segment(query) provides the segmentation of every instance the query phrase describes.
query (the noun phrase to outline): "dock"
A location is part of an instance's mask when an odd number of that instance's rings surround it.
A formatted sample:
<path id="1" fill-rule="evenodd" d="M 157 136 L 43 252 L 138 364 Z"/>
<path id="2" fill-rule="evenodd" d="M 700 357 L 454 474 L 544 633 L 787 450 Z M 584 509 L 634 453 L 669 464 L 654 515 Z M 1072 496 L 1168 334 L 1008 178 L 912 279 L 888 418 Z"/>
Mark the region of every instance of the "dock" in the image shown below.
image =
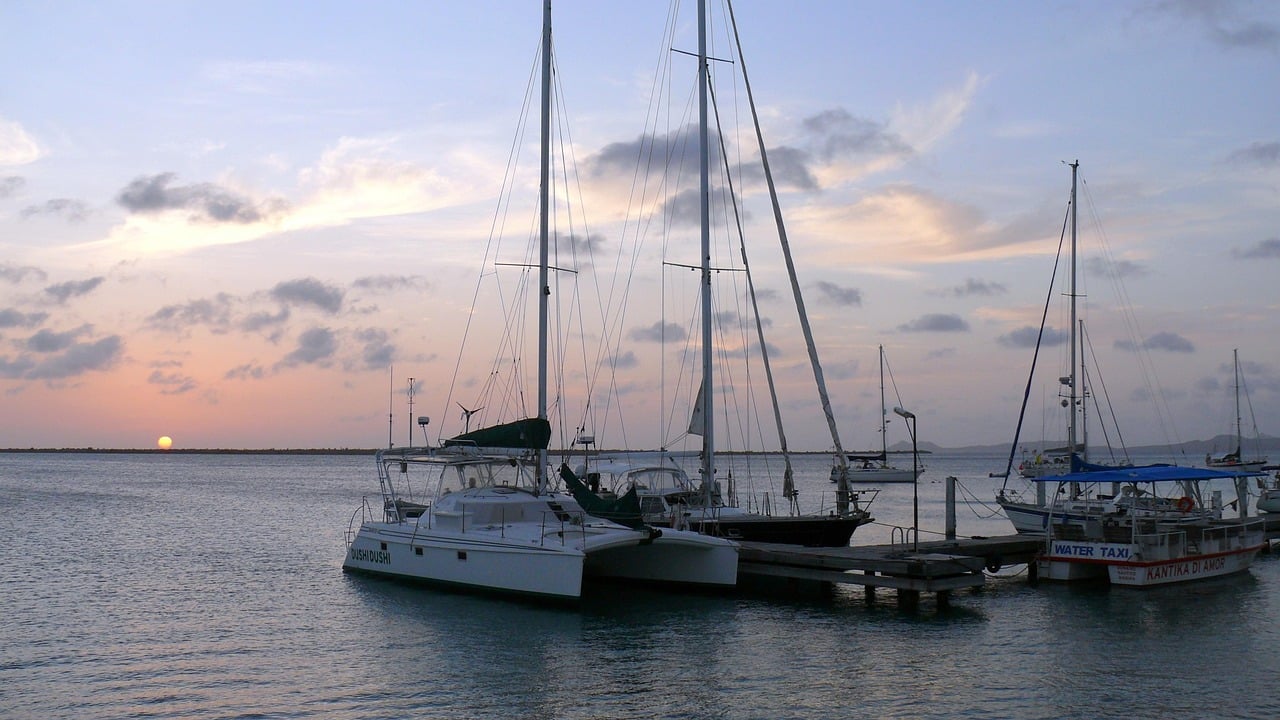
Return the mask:
<path id="1" fill-rule="evenodd" d="M 951 592 L 967 588 L 980 588 L 986 583 L 986 572 L 996 572 L 1006 566 L 1033 563 L 1045 542 L 1042 536 L 1013 534 L 1001 536 L 956 538 L 943 540 L 829 548 L 809 547 L 740 541 L 739 576 L 789 579 L 799 581 L 860 585 L 865 588 L 868 600 L 874 599 L 877 587 L 897 590 L 900 606 L 917 606 L 922 593 L 934 593 L 940 608 L 948 606 Z M 1280 518 L 1263 515 L 1268 545 L 1280 537 Z"/>

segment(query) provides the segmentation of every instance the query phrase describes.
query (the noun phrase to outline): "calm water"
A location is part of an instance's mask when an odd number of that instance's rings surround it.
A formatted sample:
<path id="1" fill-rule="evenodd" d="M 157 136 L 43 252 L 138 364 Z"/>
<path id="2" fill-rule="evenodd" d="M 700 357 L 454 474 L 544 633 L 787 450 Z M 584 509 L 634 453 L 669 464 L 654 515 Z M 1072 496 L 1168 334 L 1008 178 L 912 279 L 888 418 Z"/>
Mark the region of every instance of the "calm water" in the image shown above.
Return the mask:
<path id="1" fill-rule="evenodd" d="M 1062 718 L 1278 718 L 1280 699 L 1272 689 L 1280 663 L 1280 556 L 1262 556 L 1248 574 L 1204 584 L 1143 591 L 1028 586 L 1022 573 L 991 580 L 981 593 L 957 593 L 951 609 L 938 613 L 929 597 L 916 615 L 899 611 L 888 590 L 869 606 L 858 588 L 801 598 L 683 595 L 608 586 L 591 588 L 580 607 L 556 608 L 409 586 L 342 573 L 343 534 L 361 496 L 377 490 L 373 461 L 358 457 L 0 454 L 0 717 L 7 718 L 656 718 Z M 944 475 L 960 477 L 964 495 L 989 504 L 1000 459 L 931 457 L 919 490 L 921 527 L 942 531 Z M 911 525 L 911 487 L 886 488 L 872 506 L 880 524 L 857 530 L 854 543 L 889 542 L 893 525 Z M 1009 527 L 990 504 L 959 507 L 960 534 L 1004 534 Z M 826 458 L 812 456 L 800 468 L 805 502 L 831 501 Z"/>

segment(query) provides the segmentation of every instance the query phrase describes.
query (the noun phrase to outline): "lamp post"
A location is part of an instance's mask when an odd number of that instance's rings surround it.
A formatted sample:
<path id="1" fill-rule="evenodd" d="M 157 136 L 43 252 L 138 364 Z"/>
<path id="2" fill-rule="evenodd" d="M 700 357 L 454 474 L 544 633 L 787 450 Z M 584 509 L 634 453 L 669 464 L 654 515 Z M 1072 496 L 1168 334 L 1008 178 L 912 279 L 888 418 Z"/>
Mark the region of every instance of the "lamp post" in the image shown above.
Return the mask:
<path id="1" fill-rule="evenodd" d="M 916 415 L 900 407 L 894 407 L 893 412 L 907 421 L 912 442 L 913 452 L 913 529 L 914 533 L 913 550 L 918 551 L 919 520 L 918 515 L 918 452 L 916 428 Z"/>

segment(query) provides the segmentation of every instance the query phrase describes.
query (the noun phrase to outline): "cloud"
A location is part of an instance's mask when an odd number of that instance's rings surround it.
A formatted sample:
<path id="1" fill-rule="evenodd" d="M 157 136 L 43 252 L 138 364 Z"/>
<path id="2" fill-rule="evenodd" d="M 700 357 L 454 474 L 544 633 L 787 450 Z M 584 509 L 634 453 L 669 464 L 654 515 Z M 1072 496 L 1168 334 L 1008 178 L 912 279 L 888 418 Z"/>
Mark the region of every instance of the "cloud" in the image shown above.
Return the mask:
<path id="1" fill-rule="evenodd" d="M 337 338 L 331 329 L 318 327 L 307 330 L 299 337 L 298 346 L 278 363 L 276 367 L 293 367 L 306 364 L 317 364 L 324 365 L 328 359 L 334 355 L 337 349 Z"/>
<path id="2" fill-rule="evenodd" d="M 388 367 L 394 358 L 396 347 L 389 342 L 389 336 L 387 332 L 380 329 L 371 328 L 356 332 L 355 338 L 364 345 L 360 354 L 364 369 L 379 369 Z"/>
<path id="3" fill-rule="evenodd" d="M 1042 338 L 1039 327 L 1025 326 L 997 338 L 997 342 L 1003 346 L 1017 348 L 1031 348 L 1036 346 L 1038 339 L 1042 346 L 1049 347 L 1061 345 L 1067 341 L 1069 335 L 1064 331 L 1049 327 L 1045 327 Z"/>
<path id="4" fill-rule="evenodd" d="M 633 351 L 628 350 L 619 355 L 610 357 L 608 361 L 611 367 L 615 369 L 628 369 L 637 367 L 639 363 L 637 358 Z"/>
<path id="5" fill-rule="evenodd" d="M 862 302 L 861 291 L 856 288 L 846 288 L 827 281 L 821 281 L 815 284 L 817 288 L 822 295 L 829 300 L 841 306 L 861 306 Z"/>
<path id="6" fill-rule="evenodd" d="M 224 375 L 224 379 L 262 379 L 267 374 L 263 367 L 250 363 L 228 370 Z"/>
<path id="7" fill-rule="evenodd" d="M 101 276 L 79 281 L 70 281 L 56 284 L 45 288 L 44 293 L 51 297 L 59 304 L 64 303 L 73 298 L 85 295 L 93 291 L 106 279 Z"/>
<path id="8" fill-rule="evenodd" d="M 298 306 L 313 306 L 333 315 L 341 309 L 344 293 L 340 288 L 323 283 L 317 279 L 308 277 L 300 279 L 280 282 L 270 292 L 271 297 L 283 303 Z"/>
<path id="9" fill-rule="evenodd" d="M 365 290 L 383 292 L 390 292 L 400 290 L 426 287 L 425 279 L 417 275 L 400 276 L 396 275 L 377 275 L 358 278 L 352 283 L 353 287 Z"/>
<path id="10" fill-rule="evenodd" d="M 1273 237 L 1260 241 L 1252 246 L 1242 249 L 1233 249 L 1232 253 L 1235 257 L 1243 259 L 1261 259 L 1280 258 L 1280 238 Z"/>
<path id="11" fill-rule="evenodd" d="M 29 164 L 41 158 L 43 153 L 39 145 L 33 137 L 29 135 L 19 123 L 0 118 L 0 166 L 13 166 Z"/>
<path id="12" fill-rule="evenodd" d="M 84 221 L 89 215 L 89 208 L 84 202 L 70 199 L 60 198 L 46 201 L 43 205 L 34 205 L 26 207 L 20 212 L 20 216 L 25 219 L 40 215 L 45 215 L 64 218 L 68 221 L 74 223 Z"/>
<path id="13" fill-rule="evenodd" d="M 1255 142 L 1247 147 L 1234 151 L 1228 158 L 1228 162 L 1247 165 L 1256 165 L 1264 167 L 1271 167 L 1280 164 L 1280 142 Z"/>
<path id="14" fill-rule="evenodd" d="M 250 224 L 266 220 L 282 213 L 286 206 L 282 200 L 276 199 L 256 203 L 248 198 L 211 183 L 178 186 L 172 185 L 177 176 L 173 173 L 162 173 L 157 175 L 138 177 L 117 195 L 117 202 L 129 211 L 137 213 L 161 213 L 172 210 L 188 210 L 190 221 L 199 222 Z"/>
<path id="15" fill-rule="evenodd" d="M 281 307 L 277 313 L 271 313 L 266 311 L 251 313 L 238 323 L 239 328 L 248 332 L 257 332 L 266 328 L 281 325 L 289 319 L 291 313 L 288 307 Z"/>
<path id="16" fill-rule="evenodd" d="M 0 177 L 0 199 L 7 198 L 15 195 L 25 186 L 25 181 L 22 177 L 16 176 L 7 176 L 5 177 Z"/>
<path id="17" fill-rule="evenodd" d="M 0 357 L 0 376 L 36 380 L 58 380 L 76 376 L 92 371 L 109 369 L 122 357 L 124 343 L 120 336 L 112 335 L 96 341 L 68 345 L 58 354 L 53 354 L 37 362 L 28 355 L 24 355 L 11 362 L 8 357 Z"/>
<path id="18" fill-rule="evenodd" d="M 41 323 L 48 317 L 47 313 L 40 312 L 34 313 L 24 313 L 15 309 L 7 308 L 0 311 L 0 329 L 11 328 L 29 328 L 37 326 Z"/>
<path id="19" fill-rule="evenodd" d="M 220 293 L 211 299 L 199 299 L 190 301 L 184 304 L 174 304 L 163 307 L 147 318 L 147 322 L 150 326 L 175 332 L 186 329 L 194 325 L 207 325 L 217 330 L 226 328 L 230 323 L 232 296 L 225 293 Z"/>
<path id="20" fill-rule="evenodd" d="M 1280 47 L 1280 28 L 1272 21 L 1241 17 L 1243 8 L 1256 7 L 1247 4 L 1226 2 L 1207 2 L 1203 0 L 1165 0 L 1151 7 L 1155 12 L 1184 19 L 1199 27 L 1213 43 L 1227 48 L 1275 50 Z M 1255 6 L 1270 9 L 1269 3 L 1263 2 Z"/>
<path id="21" fill-rule="evenodd" d="M 870 156 L 879 157 L 884 155 L 902 157 L 913 155 L 914 149 L 896 133 L 890 130 L 883 124 L 854 116 L 841 107 L 824 111 L 804 119 L 800 125 L 810 136 L 809 142 L 815 149 L 815 154 L 826 163 L 842 159 Z"/>
<path id="22" fill-rule="evenodd" d="M 74 344 L 77 337 L 91 332 L 92 328 L 88 324 L 79 328 L 61 333 L 57 333 L 47 329 L 42 329 L 26 340 L 25 348 L 33 352 L 45 354 L 59 352 L 68 348 Z"/>
<path id="23" fill-rule="evenodd" d="M 628 337 L 633 340 L 643 342 L 680 341 L 686 339 L 687 334 L 684 328 L 674 323 L 663 323 L 659 321 L 650 326 L 635 328 L 629 332 Z"/>
<path id="24" fill-rule="evenodd" d="M 1086 272 L 1091 275 L 1105 276 L 1116 278 L 1135 277 L 1147 275 L 1146 266 L 1127 260 L 1119 260 L 1108 262 L 1105 258 L 1097 257 L 1091 257 L 1085 261 Z"/>
<path id="25" fill-rule="evenodd" d="M 30 266 L 16 266 L 8 263 L 0 264 L 0 280 L 16 284 L 20 283 L 29 277 L 36 279 L 38 281 L 43 281 L 47 278 L 47 274 L 42 270 L 38 268 Z"/>
<path id="26" fill-rule="evenodd" d="M 194 378 L 174 372 L 166 373 L 158 369 L 152 372 L 147 379 L 148 383 L 161 386 L 160 394 L 169 395 L 177 395 L 186 393 L 196 389 L 199 385 Z"/>
<path id="27" fill-rule="evenodd" d="M 908 323 L 898 326 L 899 331 L 910 332 L 966 332 L 970 329 L 968 323 L 958 315 L 950 314 L 926 314 Z"/>
<path id="28" fill-rule="evenodd" d="M 1141 349 L 1159 350 L 1182 353 L 1191 353 L 1195 351 L 1194 345 L 1188 340 L 1174 333 L 1166 332 L 1161 332 L 1151 336 L 1141 343 Z M 1115 341 L 1115 348 L 1127 351 L 1135 351 L 1139 348 L 1131 341 Z"/>
<path id="29" fill-rule="evenodd" d="M 943 291 L 944 295 L 955 297 L 984 296 L 992 296 L 1007 293 L 1007 288 L 1004 284 L 985 281 L 973 278 L 967 278 L 963 284 Z"/>

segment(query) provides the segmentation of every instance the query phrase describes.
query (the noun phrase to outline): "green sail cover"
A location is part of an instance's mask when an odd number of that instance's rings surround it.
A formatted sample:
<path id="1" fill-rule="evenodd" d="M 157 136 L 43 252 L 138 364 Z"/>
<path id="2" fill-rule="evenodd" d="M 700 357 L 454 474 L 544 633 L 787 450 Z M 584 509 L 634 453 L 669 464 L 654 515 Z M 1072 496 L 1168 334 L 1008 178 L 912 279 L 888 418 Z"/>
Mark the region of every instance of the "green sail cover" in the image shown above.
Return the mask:
<path id="1" fill-rule="evenodd" d="M 559 470 L 560 475 L 567 485 L 572 495 L 588 514 L 635 529 L 643 529 L 647 525 L 643 522 L 639 499 L 634 486 L 626 493 L 615 500 L 606 500 L 593 493 L 572 471 L 566 464 L 562 464 Z"/>
<path id="2" fill-rule="evenodd" d="M 551 427 L 548 420 L 541 418 L 527 418 L 521 420 L 476 430 L 445 440 L 444 446 L 472 446 L 486 448 L 498 448 L 540 450 L 548 448 L 551 435 Z"/>

